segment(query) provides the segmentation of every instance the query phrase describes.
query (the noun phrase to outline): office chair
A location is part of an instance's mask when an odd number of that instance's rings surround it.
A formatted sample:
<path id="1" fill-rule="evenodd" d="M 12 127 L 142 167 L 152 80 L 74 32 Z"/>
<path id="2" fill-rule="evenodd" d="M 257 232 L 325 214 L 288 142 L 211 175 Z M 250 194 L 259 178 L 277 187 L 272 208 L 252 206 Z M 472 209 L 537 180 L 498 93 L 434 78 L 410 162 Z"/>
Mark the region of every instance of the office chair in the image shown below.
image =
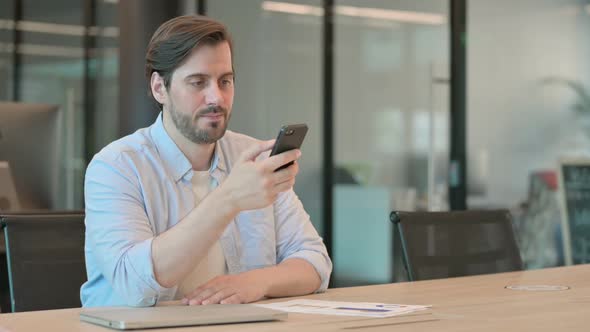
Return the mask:
<path id="1" fill-rule="evenodd" d="M 506 210 L 489 210 L 485 211 L 418 212 L 391 212 L 390 219 L 399 235 L 402 249 L 402 258 L 410 281 L 453 277 L 522 270 L 522 262 L 515 238 L 510 213 Z"/>
<path id="2" fill-rule="evenodd" d="M 46 212 L 33 214 L 13 214 L 0 216 L 0 221 L 5 233 L 6 250 L 11 308 L 12 312 L 80 307 L 80 287 L 86 279 L 86 275 L 84 255 L 84 216 L 83 212 L 53 213 Z"/>

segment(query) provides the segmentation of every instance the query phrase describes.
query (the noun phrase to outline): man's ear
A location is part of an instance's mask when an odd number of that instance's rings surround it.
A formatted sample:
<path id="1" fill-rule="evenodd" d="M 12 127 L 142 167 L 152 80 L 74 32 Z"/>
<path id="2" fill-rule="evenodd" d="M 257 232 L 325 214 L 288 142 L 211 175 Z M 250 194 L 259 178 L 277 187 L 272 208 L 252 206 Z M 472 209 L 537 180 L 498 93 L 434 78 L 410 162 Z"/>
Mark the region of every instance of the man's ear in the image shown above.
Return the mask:
<path id="1" fill-rule="evenodd" d="M 161 104 L 165 104 L 167 100 L 167 93 L 163 77 L 158 74 L 160 73 L 156 72 L 153 72 L 151 76 L 150 82 L 150 86 L 152 95 L 157 102 Z"/>

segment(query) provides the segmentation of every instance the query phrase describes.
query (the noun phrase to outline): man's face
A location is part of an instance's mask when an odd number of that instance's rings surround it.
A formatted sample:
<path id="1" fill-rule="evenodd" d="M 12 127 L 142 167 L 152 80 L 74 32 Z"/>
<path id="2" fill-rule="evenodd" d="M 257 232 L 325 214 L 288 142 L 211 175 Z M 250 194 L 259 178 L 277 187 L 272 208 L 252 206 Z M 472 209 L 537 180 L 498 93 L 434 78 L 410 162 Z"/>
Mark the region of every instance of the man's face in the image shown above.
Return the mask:
<path id="1" fill-rule="evenodd" d="M 187 139 L 198 144 L 207 144 L 214 143 L 223 136 L 226 130 L 232 109 L 234 93 L 234 77 L 232 67 L 231 52 L 227 42 L 223 42 L 213 45 L 205 44 L 192 51 L 183 64 L 174 71 L 164 103 L 164 112 L 168 112 L 177 130 Z"/>

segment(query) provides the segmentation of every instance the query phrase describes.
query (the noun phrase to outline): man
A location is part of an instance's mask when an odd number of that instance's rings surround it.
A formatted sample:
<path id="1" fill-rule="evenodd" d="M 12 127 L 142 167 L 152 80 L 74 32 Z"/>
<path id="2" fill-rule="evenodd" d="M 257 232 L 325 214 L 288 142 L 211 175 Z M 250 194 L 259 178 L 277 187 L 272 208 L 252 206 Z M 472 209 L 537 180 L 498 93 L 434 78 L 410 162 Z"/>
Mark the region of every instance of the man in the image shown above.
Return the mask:
<path id="1" fill-rule="evenodd" d="M 299 158 L 300 150 L 293 150 L 268 158 L 274 141 L 261 141 L 226 130 L 232 110 L 234 87 L 231 38 L 223 25 L 212 19 L 196 16 L 181 16 L 160 25 L 149 43 L 146 58 L 146 72 L 151 94 L 163 109 L 154 124 L 109 145 L 96 155 L 88 167 L 85 180 L 86 224 L 86 260 L 88 280 L 80 289 L 83 306 L 127 305 L 149 306 L 161 301 L 180 299 L 186 304 L 197 305 L 253 302 L 263 298 L 301 295 L 326 290 L 332 266 L 325 247 L 292 189 L 298 169 L 297 163 L 275 173 L 278 167 Z"/>

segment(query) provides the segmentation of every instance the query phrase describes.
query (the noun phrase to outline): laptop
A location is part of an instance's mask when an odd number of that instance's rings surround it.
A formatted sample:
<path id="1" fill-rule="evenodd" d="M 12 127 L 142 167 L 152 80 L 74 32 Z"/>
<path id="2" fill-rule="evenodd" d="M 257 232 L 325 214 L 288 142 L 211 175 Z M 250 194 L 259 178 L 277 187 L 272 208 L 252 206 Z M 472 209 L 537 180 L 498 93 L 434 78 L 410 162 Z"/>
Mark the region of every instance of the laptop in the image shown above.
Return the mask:
<path id="1" fill-rule="evenodd" d="M 120 307 L 87 308 L 80 311 L 80 320 L 87 322 L 119 330 L 189 326 L 268 321 L 284 319 L 288 316 L 286 312 L 269 309 L 248 304 L 225 305 L 185 306 L 167 306 L 138 308 Z"/>

